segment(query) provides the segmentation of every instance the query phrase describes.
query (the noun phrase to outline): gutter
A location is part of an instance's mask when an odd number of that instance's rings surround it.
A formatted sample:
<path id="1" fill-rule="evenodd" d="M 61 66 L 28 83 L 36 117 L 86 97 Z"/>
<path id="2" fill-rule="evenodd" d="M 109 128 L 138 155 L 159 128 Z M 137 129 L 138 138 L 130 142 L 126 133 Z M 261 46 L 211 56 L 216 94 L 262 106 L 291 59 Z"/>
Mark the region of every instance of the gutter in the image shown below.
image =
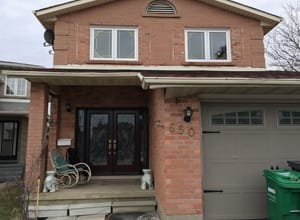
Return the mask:
<path id="1" fill-rule="evenodd" d="M 176 77 L 177 78 L 167 77 L 144 77 L 139 80 L 141 80 L 142 88 L 145 89 L 171 88 L 198 87 L 229 87 L 227 86 L 236 87 L 272 87 L 279 86 L 284 87 L 295 86 L 300 87 L 300 79 L 294 79 L 296 78 L 291 79 L 285 78 L 287 79 L 282 79 L 254 78 L 239 78 L 225 77 L 207 78 L 209 77 L 198 78 Z"/>
<path id="2" fill-rule="evenodd" d="M 19 71 L 7 70 L 3 70 L 3 74 L 5 74 L 8 76 L 20 77 L 25 78 L 37 78 L 58 77 L 72 77 L 77 78 L 75 77 L 81 78 L 79 77 L 90 78 L 102 78 L 100 77 L 107 78 L 121 78 L 136 77 L 141 73 L 139 72 L 117 72 L 119 71 L 113 72 L 92 72 L 94 71 L 88 72 L 72 72 L 56 71 L 52 72 L 46 71 Z"/>

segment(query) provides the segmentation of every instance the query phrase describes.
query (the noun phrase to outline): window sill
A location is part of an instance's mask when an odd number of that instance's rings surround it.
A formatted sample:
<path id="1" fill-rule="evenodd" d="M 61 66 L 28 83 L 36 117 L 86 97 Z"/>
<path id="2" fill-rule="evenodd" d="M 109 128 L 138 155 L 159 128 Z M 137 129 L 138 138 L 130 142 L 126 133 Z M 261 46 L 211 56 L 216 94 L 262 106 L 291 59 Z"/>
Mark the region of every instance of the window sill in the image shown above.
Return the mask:
<path id="1" fill-rule="evenodd" d="M 14 98 L 23 99 L 30 98 L 26 95 L 4 95 L 3 98 Z"/>
<path id="2" fill-rule="evenodd" d="M 90 61 L 86 63 L 88 64 L 109 64 L 124 65 L 139 65 L 143 64 L 139 61 L 127 61 L 111 60 L 90 60 Z"/>
<path id="3" fill-rule="evenodd" d="M 185 66 L 234 66 L 236 65 L 232 62 L 215 62 L 211 61 L 213 62 L 183 62 L 182 65 Z"/>

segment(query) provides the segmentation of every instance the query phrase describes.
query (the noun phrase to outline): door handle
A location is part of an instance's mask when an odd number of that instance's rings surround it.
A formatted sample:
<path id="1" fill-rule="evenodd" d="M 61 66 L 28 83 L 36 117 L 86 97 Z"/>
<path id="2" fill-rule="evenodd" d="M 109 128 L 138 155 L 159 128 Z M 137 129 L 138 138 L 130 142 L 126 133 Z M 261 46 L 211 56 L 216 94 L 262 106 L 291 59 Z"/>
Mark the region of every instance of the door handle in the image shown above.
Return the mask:
<path id="1" fill-rule="evenodd" d="M 111 155 L 112 146 L 112 142 L 110 138 L 108 141 L 108 154 Z"/>
<path id="2" fill-rule="evenodd" d="M 116 151 L 117 147 L 116 148 L 117 144 L 117 142 L 114 138 L 113 143 L 113 149 L 114 153 L 113 151 L 114 155 L 116 155 Z"/>
<path id="3" fill-rule="evenodd" d="M 220 189 L 221 190 L 203 190 L 204 193 L 223 193 L 224 191 Z"/>

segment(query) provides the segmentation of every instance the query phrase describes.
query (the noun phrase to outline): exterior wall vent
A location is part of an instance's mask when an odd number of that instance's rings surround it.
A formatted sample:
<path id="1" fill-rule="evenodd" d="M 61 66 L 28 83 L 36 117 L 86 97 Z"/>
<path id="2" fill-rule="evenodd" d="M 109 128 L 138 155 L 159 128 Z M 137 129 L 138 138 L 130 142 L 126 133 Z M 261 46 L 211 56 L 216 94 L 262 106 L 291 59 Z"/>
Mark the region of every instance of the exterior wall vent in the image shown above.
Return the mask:
<path id="1" fill-rule="evenodd" d="M 176 14 L 176 10 L 174 6 L 170 3 L 167 1 L 163 1 L 158 0 L 151 2 L 148 6 L 146 12 L 148 14 Z"/>

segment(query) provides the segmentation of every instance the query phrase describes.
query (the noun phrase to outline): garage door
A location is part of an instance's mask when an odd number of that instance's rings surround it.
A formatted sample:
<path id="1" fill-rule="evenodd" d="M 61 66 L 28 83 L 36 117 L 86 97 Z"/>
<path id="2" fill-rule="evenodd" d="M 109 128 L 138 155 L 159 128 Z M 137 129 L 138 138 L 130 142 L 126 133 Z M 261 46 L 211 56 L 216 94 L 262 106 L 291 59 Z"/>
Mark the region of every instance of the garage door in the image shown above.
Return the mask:
<path id="1" fill-rule="evenodd" d="M 228 220 L 239 219 L 265 219 L 267 215 L 265 187 L 265 179 L 262 175 L 263 170 L 273 167 L 288 168 L 286 161 L 295 159 L 300 160 L 300 105 L 280 105 L 270 104 L 266 105 L 254 104 L 221 104 L 211 103 L 209 104 L 202 104 L 202 118 L 203 140 L 202 138 L 203 166 L 204 212 L 205 220 L 218 219 L 224 219 Z"/>

